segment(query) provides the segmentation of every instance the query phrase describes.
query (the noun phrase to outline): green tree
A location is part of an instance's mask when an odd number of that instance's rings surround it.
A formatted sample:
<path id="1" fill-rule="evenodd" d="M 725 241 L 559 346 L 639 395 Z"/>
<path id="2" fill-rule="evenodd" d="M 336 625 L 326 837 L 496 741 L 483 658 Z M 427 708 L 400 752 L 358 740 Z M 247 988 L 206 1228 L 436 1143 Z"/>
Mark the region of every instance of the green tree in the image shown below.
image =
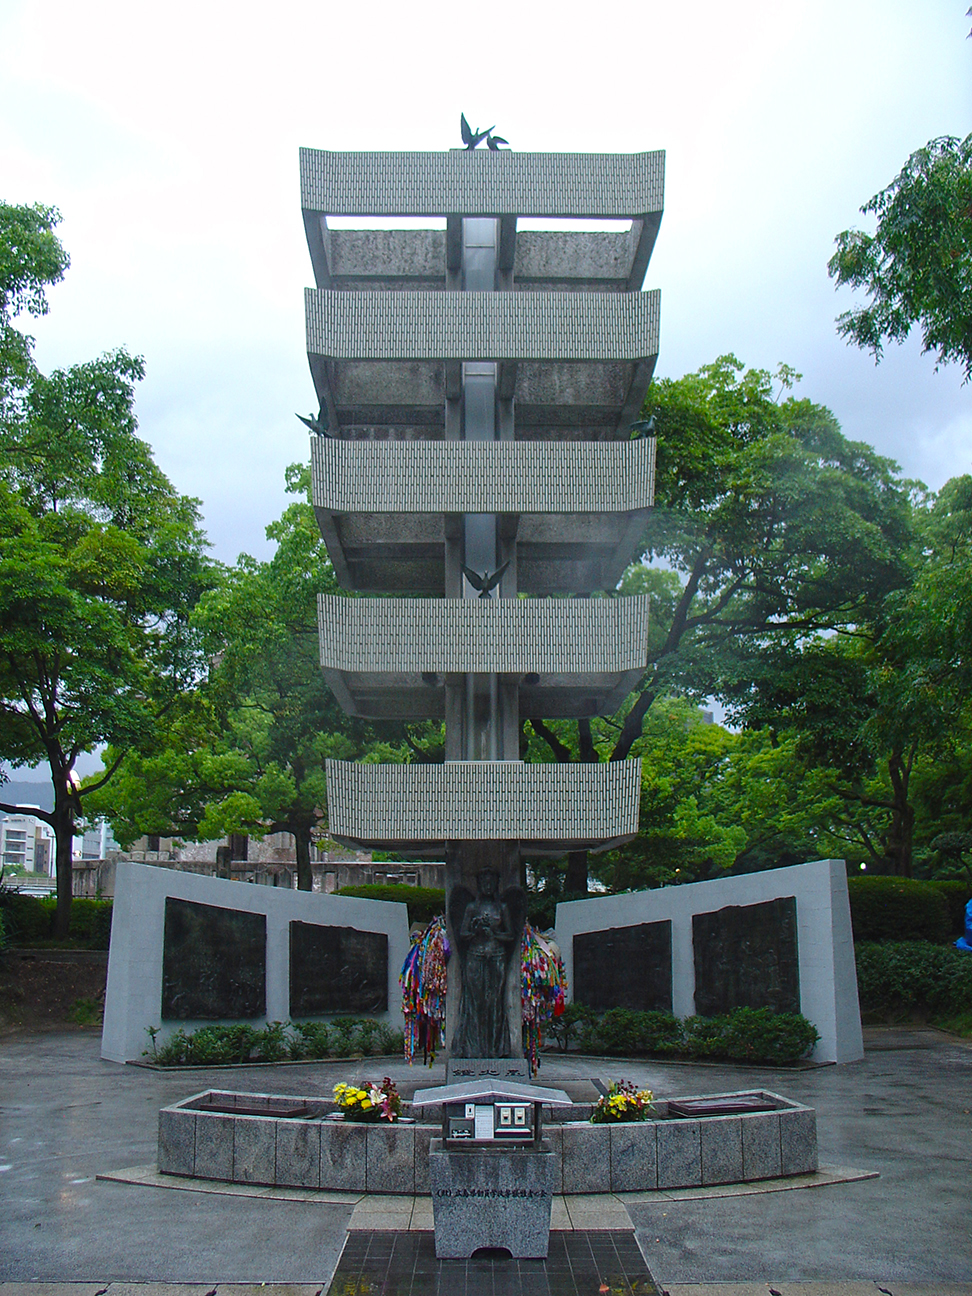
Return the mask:
<path id="1" fill-rule="evenodd" d="M 844 810 L 832 810 L 832 831 L 858 844 L 881 869 L 911 877 L 917 822 L 913 780 L 918 778 L 927 808 L 932 786 L 942 807 L 950 799 L 941 779 L 946 768 L 960 766 L 968 743 L 969 687 L 972 682 L 972 477 L 951 480 L 927 506 L 917 510 L 914 543 L 909 553 L 909 580 L 890 591 L 870 615 L 830 638 L 800 636 L 751 658 L 725 693 L 736 700 L 738 715 L 752 725 L 795 729 L 801 754 L 817 768 L 829 770 L 828 785 Z M 960 824 L 930 821 L 928 816 L 919 834 L 926 844 L 938 832 L 959 829 Z"/>
<path id="2" fill-rule="evenodd" d="M 56 835 L 57 893 L 56 935 L 67 937 L 72 887 L 72 848 L 75 820 L 90 789 L 80 789 L 73 769 L 80 754 L 108 742 L 119 753 L 139 746 L 194 679 L 199 663 L 196 640 L 189 628 L 189 613 L 208 579 L 195 501 L 179 496 L 151 459 L 149 447 L 135 435 L 134 386 L 143 373 L 142 361 L 121 350 L 44 377 L 33 364 L 33 340 L 13 326 L 18 313 L 43 314 L 45 286 L 59 279 L 68 262 L 53 233 L 57 213 L 44 207 L 14 208 L 0 204 L 0 296 L 3 357 L 0 377 L 0 622 L 4 627 L 0 665 L 0 760 L 20 764 L 47 761 L 54 790 L 54 812 L 30 811 L 49 822 Z M 0 802 L 0 809 L 15 813 L 23 807 Z M 117 768 L 114 762 L 99 781 L 106 782 Z"/>
<path id="3" fill-rule="evenodd" d="M 591 855 L 590 873 L 612 891 L 686 883 L 791 864 L 844 852 L 844 828 L 838 819 L 844 807 L 828 783 L 827 773 L 801 758 L 795 733 L 779 733 L 767 727 L 736 732 L 705 720 L 700 709 L 686 699 L 658 698 L 648 713 L 633 752 L 643 761 L 639 832 L 635 840 L 618 849 Z M 561 867 L 539 859 L 530 866 L 547 918 L 552 922 L 555 903 L 577 897 Z M 607 758 L 617 734 L 616 722 L 602 717 L 590 723 L 597 756 Z M 557 722 L 558 740 L 568 745 L 577 741 L 569 724 Z M 525 755 L 538 760 L 546 756 L 540 741 L 531 737 Z"/>
<path id="4" fill-rule="evenodd" d="M 656 419 L 658 450 L 655 506 L 649 518 L 645 559 L 627 571 L 620 592 L 652 594 L 652 624 L 648 669 L 636 696 L 616 718 L 610 748 L 598 750 L 589 740 L 590 725 L 582 721 L 577 742 L 565 742 L 558 727 L 530 720 L 556 760 L 621 759 L 633 753 L 653 704 L 674 694 L 698 701 L 718 693 L 725 679 L 739 679 L 739 663 L 793 638 L 855 625 L 871 616 L 891 590 L 908 584 L 906 553 L 912 537 L 912 487 L 898 476 L 896 466 L 864 444 L 847 441 L 830 411 L 807 400 L 779 399 L 798 376 L 782 365 L 775 378 L 764 370 L 747 370 L 731 355 L 682 378 L 653 383 L 643 411 Z M 587 862 L 577 860 L 572 881 L 581 885 Z"/>
<path id="5" fill-rule="evenodd" d="M 309 470 L 294 464 L 287 471 L 288 492 L 299 496 L 266 531 L 277 547 L 271 559 L 263 563 L 243 554 L 233 568 L 225 569 L 194 611 L 193 626 L 201 635 L 210 669 L 176 724 L 160 730 L 154 746 L 127 754 L 117 777 L 96 803 L 124 845 L 146 832 L 205 841 L 242 832 L 260 838 L 269 833 L 288 832 L 295 840 L 299 889 L 311 890 L 310 843 L 326 831 L 326 793 L 324 765 L 326 758 L 404 760 L 399 728 L 381 736 L 371 725 L 342 713 L 320 670 L 317 613 L 318 593 L 340 593 L 309 501 Z"/>
<path id="6" fill-rule="evenodd" d="M 870 299 L 868 304 L 851 309 L 838 317 L 838 332 L 854 344 L 870 350 L 880 362 L 886 340 L 902 342 L 916 323 L 921 326 L 924 350 L 937 352 L 938 364 L 954 361 L 963 365 L 966 382 L 972 372 L 972 134 L 962 140 L 949 136 L 937 138 L 912 154 L 894 181 L 860 208 L 863 214 L 876 216 L 877 227 L 873 235 L 854 229 L 841 232 L 827 270 L 837 285 L 863 289 Z"/>
<path id="7" fill-rule="evenodd" d="M 32 354 L 33 339 L 15 326 L 14 321 L 21 314 L 37 317 L 47 314 L 46 288 L 61 280 L 70 260 L 53 231 L 60 218 L 56 208 L 39 205 L 17 206 L 0 202 L 0 427 L 22 418 L 22 405 L 36 371 Z"/>

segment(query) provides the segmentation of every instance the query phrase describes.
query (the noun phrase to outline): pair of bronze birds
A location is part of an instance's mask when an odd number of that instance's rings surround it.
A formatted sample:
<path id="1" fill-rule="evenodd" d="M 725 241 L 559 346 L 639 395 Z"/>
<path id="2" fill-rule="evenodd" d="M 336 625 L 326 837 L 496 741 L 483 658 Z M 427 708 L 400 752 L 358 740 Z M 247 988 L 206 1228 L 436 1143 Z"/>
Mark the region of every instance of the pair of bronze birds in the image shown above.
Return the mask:
<path id="1" fill-rule="evenodd" d="M 465 116 L 461 114 L 460 124 L 462 140 L 466 150 L 472 150 L 485 140 L 488 149 L 492 151 L 499 151 L 501 145 L 509 146 L 508 141 L 502 137 L 493 134 L 495 126 L 480 131 L 478 126 L 474 131 L 469 125 Z"/>

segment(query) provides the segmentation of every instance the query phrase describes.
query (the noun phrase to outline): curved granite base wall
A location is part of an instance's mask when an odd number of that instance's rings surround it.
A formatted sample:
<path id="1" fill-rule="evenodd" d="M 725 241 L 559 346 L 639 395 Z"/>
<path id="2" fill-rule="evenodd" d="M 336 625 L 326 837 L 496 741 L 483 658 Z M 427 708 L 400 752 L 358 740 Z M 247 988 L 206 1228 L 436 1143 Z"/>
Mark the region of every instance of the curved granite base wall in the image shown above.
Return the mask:
<path id="1" fill-rule="evenodd" d="M 306 1119 L 275 1115 L 271 1106 L 284 1103 L 280 1096 L 205 1091 L 159 1112 L 158 1169 L 167 1174 L 252 1184 L 385 1194 L 429 1194 L 429 1141 L 441 1134 L 441 1123 L 376 1125 L 336 1122 L 324 1119 L 330 1103 L 317 1103 L 318 1114 Z M 662 1190 L 762 1180 L 812 1172 L 818 1169 L 815 1110 L 768 1092 L 752 1090 L 774 1103 L 774 1111 L 685 1119 L 665 1118 L 637 1123 L 593 1125 L 587 1120 L 545 1120 L 544 1137 L 556 1154 L 555 1192 L 568 1194 Z M 198 1110 L 207 1101 L 225 1107 L 266 1103 L 267 1115 L 237 1114 Z M 658 1103 L 659 1113 L 664 1118 L 668 1103 Z M 289 1102 L 306 1104 L 315 1101 L 296 1097 Z"/>

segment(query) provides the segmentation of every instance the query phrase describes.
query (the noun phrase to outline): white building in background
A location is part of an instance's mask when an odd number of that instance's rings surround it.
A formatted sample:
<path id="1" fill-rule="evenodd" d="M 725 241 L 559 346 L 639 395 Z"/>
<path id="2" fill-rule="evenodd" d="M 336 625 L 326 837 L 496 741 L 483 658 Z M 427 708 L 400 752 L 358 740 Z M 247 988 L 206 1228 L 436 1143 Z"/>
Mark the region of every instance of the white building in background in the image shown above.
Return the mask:
<path id="1" fill-rule="evenodd" d="M 102 818 L 86 829 L 81 839 L 81 849 L 80 858 L 84 860 L 103 860 L 108 858 L 110 853 L 118 853 L 119 847 L 114 837 L 111 826 Z"/>
<path id="2" fill-rule="evenodd" d="M 12 869 L 19 866 L 27 871 L 53 876 L 55 869 L 54 832 L 47 823 L 32 815 L 26 814 L 7 815 L 0 823 L 0 865 L 5 869 Z"/>

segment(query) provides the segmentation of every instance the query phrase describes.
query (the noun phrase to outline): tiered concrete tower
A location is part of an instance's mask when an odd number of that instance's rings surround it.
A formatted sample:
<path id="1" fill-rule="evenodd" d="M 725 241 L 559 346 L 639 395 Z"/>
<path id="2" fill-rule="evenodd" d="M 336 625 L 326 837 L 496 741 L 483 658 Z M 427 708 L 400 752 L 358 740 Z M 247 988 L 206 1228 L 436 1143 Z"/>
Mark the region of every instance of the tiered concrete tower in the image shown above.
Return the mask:
<path id="1" fill-rule="evenodd" d="M 647 599 L 589 596 L 612 591 L 637 553 L 653 486 L 654 442 L 628 439 L 650 381 L 658 349 L 659 293 L 641 290 L 663 207 L 664 155 L 541 154 L 456 150 L 444 153 L 342 153 L 301 150 L 302 210 L 317 286 L 306 293 L 307 350 L 318 397 L 329 414 L 330 436 L 312 438 L 313 500 L 337 577 L 344 587 L 384 598 L 321 597 L 321 666 L 344 710 L 368 718 L 445 718 L 445 764 L 367 765 L 330 761 L 327 768 L 329 825 L 333 837 L 370 849 L 399 849 L 447 857 L 448 886 L 467 885 L 487 866 L 500 874 L 501 887 L 517 884 L 521 855 L 555 854 L 622 843 L 638 831 L 640 760 L 595 764 L 523 764 L 520 759 L 521 717 L 587 717 L 615 712 L 646 668 Z M 445 228 L 381 230 L 329 228 L 328 217 L 445 217 Z M 615 233 L 518 229 L 518 221 L 536 217 L 630 221 Z M 510 1058 L 520 1055 L 519 973 L 509 976 Z M 506 565 L 497 587 L 484 599 L 462 572 L 495 573 Z M 452 962 L 449 1006 L 460 993 Z"/>

